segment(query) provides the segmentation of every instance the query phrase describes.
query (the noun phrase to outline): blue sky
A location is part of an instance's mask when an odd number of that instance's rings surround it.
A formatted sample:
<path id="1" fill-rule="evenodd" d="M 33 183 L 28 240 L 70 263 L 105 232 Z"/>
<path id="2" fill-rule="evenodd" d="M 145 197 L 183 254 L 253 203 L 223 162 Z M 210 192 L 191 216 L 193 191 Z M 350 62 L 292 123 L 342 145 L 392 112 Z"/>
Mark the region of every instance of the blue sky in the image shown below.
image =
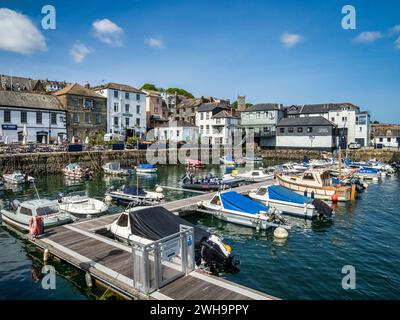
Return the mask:
<path id="1" fill-rule="evenodd" d="M 83 83 L 87 81 L 94 85 L 110 81 L 124 83 L 139 87 L 147 81 L 162 87 L 183 87 L 197 96 L 214 96 L 234 100 L 238 94 L 246 95 L 249 103 L 273 102 L 291 104 L 338 102 L 352 102 L 371 112 L 373 120 L 400 124 L 400 2 L 395 0 L 377 1 L 299 1 L 293 0 L 267 1 L 233 0 L 192 0 L 82 1 L 6 1 L 0 1 L 0 6 L 17 12 L 17 17 L 5 26 L 6 19 L 0 19 L 0 73 L 59 80 Z M 41 9 L 47 3 L 56 7 L 56 30 L 42 30 L 41 25 Z M 345 30 L 341 28 L 342 6 L 352 4 L 356 10 L 356 30 Z M 4 30 L 15 24 L 22 23 L 21 19 L 29 20 L 37 31 L 31 36 L 29 31 Z M 9 15 L 11 11 L 0 9 L 0 16 Z"/>

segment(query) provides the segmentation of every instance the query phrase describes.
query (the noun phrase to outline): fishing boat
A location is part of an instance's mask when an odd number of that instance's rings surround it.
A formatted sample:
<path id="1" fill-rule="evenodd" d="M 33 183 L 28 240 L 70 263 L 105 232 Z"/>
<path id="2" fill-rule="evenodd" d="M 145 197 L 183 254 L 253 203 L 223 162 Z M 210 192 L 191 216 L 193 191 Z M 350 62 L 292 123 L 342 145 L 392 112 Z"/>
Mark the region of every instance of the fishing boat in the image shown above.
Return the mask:
<path id="1" fill-rule="evenodd" d="M 201 201 L 200 206 L 206 209 L 206 212 L 221 220 L 248 227 L 265 230 L 274 227 L 283 226 L 285 221 L 277 210 L 264 205 L 233 191 L 228 191 L 224 192 L 218 192 L 208 201 Z"/>
<path id="2" fill-rule="evenodd" d="M 73 217 L 69 214 L 60 210 L 57 200 L 40 199 L 35 200 L 30 200 L 22 202 L 15 200 L 9 203 L 8 207 L 0 210 L 3 222 L 23 230 L 29 230 L 30 223 L 32 223 L 32 218 L 36 219 L 39 218 L 43 223 L 44 229 L 57 226 L 68 223 L 73 221 Z"/>
<path id="3" fill-rule="evenodd" d="M 355 192 L 356 190 L 354 185 L 344 185 L 339 182 L 337 185 L 330 177 L 330 170 L 324 169 L 309 169 L 299 176 L 281 173 L 276 176 L 278 183 L 283 186 L 299 194 L 306 195 L 312 195 L 315 199 L 341 201 L 347 201 L 355 198 Z"/>
<path id="4" fill-rule="evenodd" d="M 221 238 L 175 215 L 163 207 L 157 206 L 156 207 L 138 208 L 129 208 L 125 211 L 112 223 L 108 226 L 108 230 L 117 238 L 127 243 L 138 242 L 144 244 L 148 244 L 179 232 L 181 226 L 193 227 L 194 231 L 194 247 L 196 267 L 215 274 L 224 273 L 235 273 L 239 271 L 239 261 L 235 260 L 230 247 L 222 242 Z"/>
<path id="5" fill-rule="evenodd" d="M 124 185 L 122 187 L 115 190 L 112 186 L 106 193 L 106 199 L 110 200 L 119 201 L 125 203 L 129 203 L 133 202 L 137 204 L 149 205 L 153 205 L 161 203 L 164 199 L 164 195 L 162 193 L 162 189 L 157 192 L 147 191 L 139 187 L 133 186 L 135 187 L 128 187 Z"/>
<path id="6" fill-rule="evenodd" d="M 185 164 L 190 167 L 199 168 L 201 168 L 205 166 L 201 160 L 186 158 L 185 160 Z"/>
<path id="7" fill-rule="evenodd" d="M 369 167 L 363 167 L 357 170 L 356 177 L 362 180 L 364 179 L 367 180 L 378 181 L 381 177 L 381 171 L 378 169 L 373 168 Z"/>
<path id="8" fill-rule="evenodd" d="M 157 169 L 155 165 L 153 164 L 139 164 L 139 165 L 135 167 L 137 173 L 156 173 L 157 171 Z"/>
<path id="9" fill-rule="evenodd" d="M 268 171 L 262 168 L 259 168 L 242 173 L 238 174 L 238 177 L 242 178 L 247 182 L 260 182 L 272 179 L 274 178 L 274 172 Z"/>
<path id="10" fill-rule="evenodd" d="M 233 159 L 232 155 L 226 155 L 222 157 L 221 156 L 220 160 L 223 164 L 227 165 L 231 165 L 233 166 L 235 165 L 235 161 Z"/>
<path id="11" fill-rule="evenodd" d="M 255 190 L 249 193 L 249 197 L 266 205 L 281 211 L 284 214 L 292 215 L 307 218 L 312 218 L 320 214 L 327 217 L 331 216 L 333 210 L 325 203 L 320 200 L 314 199 L 300 195 L 280 185 L 272 185 L 268 186 L 262 186 Z"/>
<path id="12" fill-rule="evenodd" d="M 29 183 L 34 181 L 34 178 L 25 174 L 24 174 L 20 171 L 15 171 L 11 174 L 3 174 L 3 178 L 6 183 L 13 184 L 20 184 Z"/>
<path id="13" fill-rule="evenodd" d="M 181 187 L 185 189 L 193 190 L 208 191 L 212 191 L 223 190 L 239 186 L 240 184 L 244 182 L 243 178 L 233 176 L 232 174 L 225 174 L 221 177 L 217 177 L 210 173 L 205 177 L 195 177 L 192 172 L 187 172 L 185 176 L 181 179 Z"/>
<path id="14" fill-rule="evenodd" d="M 102 168 L 105 174 L 120 176 L 128 176 L 133 174 L 133 170 L 131 169 L 122 169 L 119 162 L 108 162 L 102 166 Z"/>
<path id="15" fill-rule="evenodd" d="M 60 209 L 65 212 L 69 213 L 76 217 L 91 217 L 99 215 L 105 213 L 109 208 L 107 204 L 99 200 L 93 198 L 89 198 L 88 194 L 84 190 L 79 192 L 73 192 L 68 194 L 64 196 L 60 194 L 59 205 Z"/>
<path id="16" fill-rule="evenodd" d="M 87 167 L 84 171 L 77 163 L 71 163 L 66 166 L 66 167 L 62 169 L 63 174 L 68 178 L 73 179 L 87 178 L 92 176 L 92 173 L 90 169 L 88 168 Z"/>

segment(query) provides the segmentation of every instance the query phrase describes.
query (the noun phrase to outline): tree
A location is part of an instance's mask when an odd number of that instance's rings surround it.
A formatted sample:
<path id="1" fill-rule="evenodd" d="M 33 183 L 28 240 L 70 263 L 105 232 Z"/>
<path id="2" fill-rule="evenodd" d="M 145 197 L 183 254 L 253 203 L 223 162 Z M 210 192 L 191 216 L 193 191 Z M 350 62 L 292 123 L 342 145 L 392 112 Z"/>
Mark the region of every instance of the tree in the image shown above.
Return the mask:
<path id="1" fill-rule="evenodd" d="M 235 101 L 230 105 L 235 109 L 237 109 L 238 105 L 238 103 L 239 102 Z M 246 109 L 251 107 L 252 106 L 254 105 L 250 103 L 246 103 L 245 107 Z"/>
<path id="2" fill-rule="evenodd" d="M 374 123 L 372 124 L 380 124 L 380 122 L 376 120 L 372 122 Z"/>
<path id="3" fill-rule="evenodd" d="M 166 91 L 167 93 L 172 95 L 176 93 L 175 92 L 179 95 L 184 96 L 188 98 L 189 98 L 193 99 L 194 97 L 191 93 L 183 89 L 179 88 L 168 88 Z"/>
<path id="4" fill-rule="evenodd" d="M 146 90 L 158 91 L 155 85 L 150 83 L 146 83 L 140 88 Z"/>

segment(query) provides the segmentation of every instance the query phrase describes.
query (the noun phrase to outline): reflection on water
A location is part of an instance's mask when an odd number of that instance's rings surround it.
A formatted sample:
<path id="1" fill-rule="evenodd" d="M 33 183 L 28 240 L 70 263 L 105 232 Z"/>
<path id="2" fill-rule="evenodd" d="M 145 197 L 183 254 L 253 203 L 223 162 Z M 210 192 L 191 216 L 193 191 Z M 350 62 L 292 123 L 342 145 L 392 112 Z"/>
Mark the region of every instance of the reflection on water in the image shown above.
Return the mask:
<path id="1" fill-rule="evenodd" d="M 370 184 L 368 188 L 355 203 L 338 203 L 333 220 L 317 219 L 312 221 L 296 218 L 287 218 L 292 228 L 289 232 L 289 238 L 283 241 L 275 239 L 271 230 L 257 232 L 253 229 L 224 222 L 208 215 L 197 213 L 186 218 L 192 222 L 198 224 L 223 237 L 225 242 L 231 246 L 235 255 L 241 262 L 241 273 L 224 276 L 228 279 L 281 298 L 294 299 L 339 299 L 398 298 L 400 294 L 400 268 L 396 265 L 400 259 L 399 231 L 400 218 L 397 207 L 397 199 L 400 188 L 400 179 L 396 177 L 386 177 L 382 182 Z M 2 226 L 0 232 L 0 299 L 55 299 L 93 299 L 102 295 L 102 291 L 97 288 L 86 289 L 83 273 L 65 264 L 57 264 L 57 290 L 49 293 L 40 287 L 41 257 L 32 246 L 24 241 L 15 233 Z M 148 190 L 154 190 L 156 185 L 178 187 L 180 180 L 185 173 L 185 166 L 159 166 L 158 174 L 121 177 L 98 175 L 89 180 L 80 180 L 70 181 L 59 175 L 36 177 L 36 185 L 41 197 L 55 199 L 62 193 L 84 190 L 92 197 L 102 199 L 105 193 L 110 187 L 131 186 L 139 185 Z M 357 290 L 344 291 L 341 287 L 341 270 L 344 265 L 353 265 L 357 272 Z M 33 186 L 25 186 L 2 192 L 2 201 L 8 201 L 16 198 L 22 201 L 36 197 Z M 166 200 L 173 200 L 194 196 L 192 192 L 164 189 Z M 223 173 L 226 168 L 215 166 L 197 171 L 199 175 L 205 175 L 209 172 L 216 174 Z M 125 207 L 114 203 L 110 207 L 110 213 L 121 212 Z"/>

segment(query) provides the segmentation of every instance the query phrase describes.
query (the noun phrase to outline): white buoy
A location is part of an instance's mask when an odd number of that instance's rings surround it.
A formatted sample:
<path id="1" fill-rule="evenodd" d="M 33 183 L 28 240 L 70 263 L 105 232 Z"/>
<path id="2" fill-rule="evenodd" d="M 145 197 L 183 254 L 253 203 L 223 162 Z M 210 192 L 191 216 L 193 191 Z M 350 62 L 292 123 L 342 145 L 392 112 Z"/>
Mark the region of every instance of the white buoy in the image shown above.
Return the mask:
<path id="1" fill-rule="evenodd" d="M 106 195 L 108 196 L 105 196 L 104 201 L 107 203 L 111 203 L 112 201 L 112 197 L 110 195 Z"/>
<path id="2" fill-rule="evenodd" d="M 85 275 L 85 280 L 87 287 L 91 288 L 93 285 L 92 278 L 91 276 L 87 271 Z"/>
<path id="3" fill-rule="evenodd" d="M 159 186 L 154 190 L 158 193 L 162 193 L 163 192 L 163 188 Z"/>
<path id="4" fill-rule="evenodd" d="M 46 262 L 48 261 L 49 257 L 49 252 L 48 248 L 46 248 L 43 253 L 43 261 Z"/>
<path id="5" fill-rule="evenodd" d="M 279 239 L 286 239 L 288 236 L 288 232 L 285 228 L 279 227 L 274 230 L 274 237 L 275 237 Z"/>

